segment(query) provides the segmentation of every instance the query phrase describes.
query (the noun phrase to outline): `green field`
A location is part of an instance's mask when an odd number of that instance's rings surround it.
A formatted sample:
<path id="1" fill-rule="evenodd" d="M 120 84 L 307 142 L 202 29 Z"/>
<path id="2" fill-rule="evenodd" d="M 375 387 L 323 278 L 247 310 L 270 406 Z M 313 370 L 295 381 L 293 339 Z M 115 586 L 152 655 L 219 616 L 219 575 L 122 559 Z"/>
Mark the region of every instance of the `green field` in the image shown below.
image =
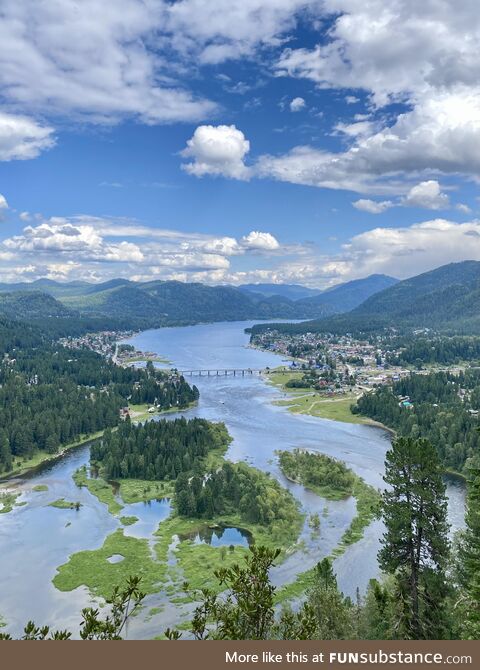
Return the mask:
<path id="1" fill-rule="evenodd" d="M 82 585 L 86 585 L 92 594 L 107 599 L 111 594 L 115 586 L 125 584 L 130 576 L 137 575 L 141 577 L 141 588 L 143 592 L 149 594 L 160 590 L 166 577 L 167 565 L 165 561 L 155 560 L 152 556 L 148 540 L 124 536 L 123 530 L 119 529 L 107 537 L 102 547 L 92 551 L 82 551 L 72 555 L 67 563 L 59 567 L 57 575 L 53 579 L 54 586 L 62 591 L 71 591 Z M 114 555 L 121 555 L 124 559 L 117 563 L 111 563 L 107 560 Z"/>
<path id="2" fill-rule="evenodd" d="M 76 502 L 67 501 L 63 498 L 62 498 L 48 504 L 50 505 L 47 506 L 54 507 L 59 509 L 63 509 L 78 510 L 80 506 L 81 508 L 81 504 Z"/>
<path id="3" fill-rule="evenodd" d="M 292 389 L 284 386 L 289 379 L 301 378 L 304 372 L 288 372 L 278 369 L 265 376 L 267 380 L 284 392 L 286 399 L 275 401 L 275 405 L 287 407 L 289 411 L 293 413 L 304 414 L 337 421 L 349 423 L 373 425 L 372 419 L 351 413 L 351 405 L 355 403 L 358 396 L 351 393 L 329 397 L 312 389 Z"/>

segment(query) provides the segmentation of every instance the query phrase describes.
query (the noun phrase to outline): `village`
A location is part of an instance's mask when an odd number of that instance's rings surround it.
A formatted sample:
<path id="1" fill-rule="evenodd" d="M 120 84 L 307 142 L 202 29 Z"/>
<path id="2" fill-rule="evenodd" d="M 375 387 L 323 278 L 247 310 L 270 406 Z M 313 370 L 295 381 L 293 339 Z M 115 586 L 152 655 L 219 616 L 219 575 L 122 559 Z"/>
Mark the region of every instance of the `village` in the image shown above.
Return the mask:
<path id="1" fill-rule="evenodd" d="M 417 369 L 413 366 L 396 365 L 392 363 L 399 355 L 400 349 L 392 348 L 391 338 L 376 338 L 374 343 L 349 336 L 337 336 L 315 333 L 290 334 L 272 330 L 253 335 L 251 342 L 251 346 L 275 353 L 284 357 L 284 370 L 288 369 L 290 373 L 297 371 L 298 375 L 291 375 L 284 385 L 288 389 L 311 389 L 321 393 L 327 398 L 343 397 L 356 398 L 381 386 L 389 386 L 413 374 L 428 375 L 433 371 L 431 367 Z M 407 410 L 413 409 L 414 405 L 409 396 L 398 395 L 398 405 Z M 436 371 L 447 371 L 452 374 L 458 374 L 466 368 L 457 365 L 446 367 L 435 367 Z M 460 388 L 457 394 L 462 401 L 468 400 L 468 390 Z M 469 410 L 471 414 L 478 415 L 478 410 Z"/>

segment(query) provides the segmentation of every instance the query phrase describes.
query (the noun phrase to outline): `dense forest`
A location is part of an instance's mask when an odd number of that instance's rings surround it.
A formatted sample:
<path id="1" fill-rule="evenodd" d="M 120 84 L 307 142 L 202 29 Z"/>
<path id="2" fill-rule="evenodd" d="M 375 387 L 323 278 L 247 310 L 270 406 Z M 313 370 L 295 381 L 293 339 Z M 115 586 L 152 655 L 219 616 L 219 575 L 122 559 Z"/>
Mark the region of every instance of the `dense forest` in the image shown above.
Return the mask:
<path id="1" fill-rule="evenodd" d="M 465 470 L 473 459 L 479 460 L 480 440 L 478 411 L 480 410 L 480 370 L 469 369 L 457 375 L 444 372 L 425 374 L 414 374 L 393 384 L 392 388 L 382 387 L 373 392 L 363 395 L 352 408 L 352 412 L 363 414 L 396 430 L 399 435 L 415 438 L 422 437 L 427 438 L 433 443 L 444 466 L 461 472 Z"/>
<path id="2" fill-rule="evenodd" d="M 400 354 L 387 353 L 386 362 L 392 365 L 415 365 L 419 368 L 426 364 L 439 364 L 444 365 L 457 364 L 463 361 L 480 361 L 480 338 L 474 337 L 445 337 L 433 336 L 428 338 L 427 337 L 407 338 L 401 339 L 397 338 L 391 343 L 395 348 L 401 347 Z"/>
<path id="3" fill-rule="evenodd" d="M 315 490 L 328 488 L 343 497 L 347 497 L 353 494 L 355 482 L 355 476 L 352 471 L 348 469 L 344 463 L 323 454 L 296 449 L 292 452 L 284 451 L 279 452 L 279 462 L 283 473 L 289 478 Z"/>
<path id="4" fill-rule="evenodd" d="M 226 462 L 220 469 L 201 475 L 190 477 L 185 473 L 177 478 L 175 490 L 178 514 L 188 517 L 211 519 L 218 516 L 239 514 L 243 522 L 267 526 L 282 525 L 289 529 L 298 522 L 298 510 L 293 496 L 276 481 L 268 475 L 248 466 L 244 463 L 233 464 Z"/>
<path id="5" fill-rule="evenodd" d="M 128 420 L 121 424 L 116 432 L 106 430 L 102 440 L 91 446 L 91 460 L 99 465 L 105 478 L 109 479 L 124 478 L 132 478 L 148 480 L 175 480 L 182 473 L 196 471 L 203 472 L 205 459 L 209 451 L 216 449 L 224 449 L 228 445 L 229 436 L 224 424 L 215 424 L 199 418 L 187 420 L 183 417 L 173 420 L 163 420 L 147 422 L 143 424 L 134 425 Z"/>
<path id="6" fill-rule="evenodd" d="M 184 407 L 198 398 L 198 390 L 189 386 L 182 377 L 168 374 L 148 365 L 146 369 L 123 368 L 89 350 L 71 350 L 54 343 L 39 329 L 2 319 L 0 325 L 0 472 L 9 472 L 15 460 L 30 458 L 38 450 L 54 454 L 62 447 L 85 435 L 117 425 L 120 420 L 119 410 L 130 402 L 135 403 L 156 403 L 159 408 Z"/>

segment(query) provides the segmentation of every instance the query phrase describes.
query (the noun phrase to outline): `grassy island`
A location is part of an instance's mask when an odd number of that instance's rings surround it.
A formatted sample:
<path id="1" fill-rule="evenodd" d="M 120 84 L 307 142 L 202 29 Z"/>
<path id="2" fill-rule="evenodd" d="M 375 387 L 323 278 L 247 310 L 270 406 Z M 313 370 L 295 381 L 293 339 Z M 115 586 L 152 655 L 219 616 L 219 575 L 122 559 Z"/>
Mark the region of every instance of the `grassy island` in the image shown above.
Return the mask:
<path id="1" fill-rule="evenodd" d="M 136 425 L 127 422 L 116 431 L 108 431 L 101 443 L 92 447 L 91 458 L 99 477 L 91 478 L 85 466 L 73 475 L 77 485 L 84 486 L 108 506 L 110 513 L 118 517 L 124 527 L 136 522 L 138 517 L 118 516 L 125 504 L 163 497 L 173 498 L 173 514 L 162 522 L 154 536 L 153 551 L 149 540 L 126 536 L 121 528 L 109 535 L 100 549 L 73 554 L 67 563 L 59 567 L 53 584 L 61 590 L 71 590 L 82 584 L 86 585 L 95 596 L 106 597 L 128 572 L 142 575 L 142 589 L 150 594 L 166 588 L 167 595 L 180 602 L 188 598 L 182 591 L 186 579 L 194 588 L 206 585 L 205 565 L 215 568 L 226 567 L 235 562 L 248 551 L 247 542 L 218 546 L 194 539 L 206 528 L 212 529 L 221 535 L 225 527 L 237 530 L 252 542 L 281 549 L 283 557 L 292 549 L 302 528 L 303 517 L 293 496 L 272 477 L 243 463 L 232 464 L 223 460 L 230 438 L 224 424 L 216 424 L 200 419 L 177 419 Z M 213 570 L 209 570 L 208 585 L 215 586 Z M 121 560 L 110 562 L 112 556 L 122 556 Z"/>

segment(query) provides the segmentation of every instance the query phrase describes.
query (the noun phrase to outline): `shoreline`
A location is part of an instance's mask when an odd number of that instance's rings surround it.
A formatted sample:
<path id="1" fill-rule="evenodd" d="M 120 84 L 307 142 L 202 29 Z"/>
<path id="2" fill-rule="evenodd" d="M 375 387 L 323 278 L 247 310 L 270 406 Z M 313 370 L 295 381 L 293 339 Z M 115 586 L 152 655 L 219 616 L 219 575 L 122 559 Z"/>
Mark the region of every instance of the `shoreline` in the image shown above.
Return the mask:
<path id="1" fill-rule="evenodd" d="M 28 478 L 48 465 L 50 465 L 60 460 L 71 451 L 89 444 L 101 438 L 106 428 L 87 437 L 82 438 L 78 441 L 65 446 L 58 452 L 54 454 L 49 454 L 45 453 L 44 458 L 42 452 L 37 452 L 38 462 L 20 467 L 0 476 L 0 487 L 4 484 L 10 481 L 19 479 Z M 187 411 L 198 405 L 198 401 L 194 401 L 186 407 L 180 408 L 174 407 L 150 414 L 147 410 L 132 418 L 132 422 L 142 422 L 160 416 L 168 414 Z M 116 430 L 116 426 L 111 430 Z M 147 403 L 144 407 L 148 407 Z"/>
<path id="2" fill-rule="evenodd" d="M 351 398 L 340 397 L 323 397 L 312 389 L 307 388 L 295 391 L 286 387 L 282 381 L 276 381 L 271 377 L 276 374 L 282 374 L 283 370 L 280 367 L 276 369 L 270 369 L 268 373 L 264 372 L 261 375 L 262 379 L 269 383 L 287 396 L 286 398 L 274 400 L 273 404 L 284 407 L 292 414 L 300 414 L 334 422 L 358 425 L 364 425 L 380 429 L 386 431 L 393 437 L 397 434 L 395 430 L 381 423 L 363 415 L 355 415 L 350 412 L 352 420 L 345 420 L 339 417 L 332 417 L 321 413 L 311 412 L 313 405 L 319 407 L 322 403 L 330 407 L 335 407 L 335 403 L 340 403 Z M 297 401 L 304 397 L 311 398 L 312 402 L 307 408 L 300 407 Z M 299 374 L 303 371 L 299 370 Z"/>

